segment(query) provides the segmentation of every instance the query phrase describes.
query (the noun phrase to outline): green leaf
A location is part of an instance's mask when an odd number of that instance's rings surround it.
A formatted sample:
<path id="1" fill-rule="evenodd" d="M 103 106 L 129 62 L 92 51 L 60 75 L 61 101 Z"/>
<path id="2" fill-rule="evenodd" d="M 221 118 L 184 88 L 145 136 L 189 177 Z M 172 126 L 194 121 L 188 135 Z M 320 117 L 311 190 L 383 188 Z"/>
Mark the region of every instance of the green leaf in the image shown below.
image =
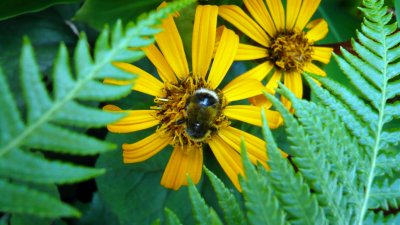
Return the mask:
<path id="1" fill-rule="evenodd" d="M 395 0 L 394 2 L 395 10 L 396 15 L 399 15 L 400 15 L 400 2 Z M 396 16 L 397 22 L 398 27 L 400 27 L 400 18 L 397 16 Z"/>
<path id="2" fill-rule="evenodd" d="M 176 214 L 172 211 L 167 208 L 165 208 L 166 220 L 166 224 L 169 225 L 182 225 L 182 224 Z"/>
<path id="3" fill-rule="evenodd" d="M 394 215 L 392 214 L 388 215 L 384 215 L 382 211 L 376 213 L 372 211 L 367 214 L 365 219 L 364 222 L 365 225 L 395 225 L 400 223 L 400 213 L 398 213 Z"/>
<path id="4" fill-rule="evenodd" d="M 368 204 L 370 209 L 384 208 L 382 209 L 387 210 L 391 208 L 398 208 L 400 204 L 400 179 L 398 179 L 398 173 L 396 173 L 397 177 L 396 175 L 394 179 L 383 178 L 377 177 L 375 182 L 372 187 L 370 197 Z"/>
<path id="5" fill-rule="evenodd" d="M 208 177 L 210 180 L 217 195 L 219 205 L 222 209 L 224 213 L 224 218 L 226 223 L 232 225 L 236 224 L 241 225 L 245 225 L 246 221 L 241 209 L 235 197 L 226 187 L 221 180 L 216 177 L 212 172 L 205 167 L 204 168 L 205 172 Z"/>
<path id="6" fill-rule="evenodd" d="M 310 189 L 307 184 L 303 182 L 303 178 L 300 174 L 296 174 L 293 168 L 286 159 L 284 159 L 279 151 L 268 127 L 267 120 L 264 112 L 262 113 L 263 121 L 263 127 L 264 139 L 266 140 L 269 159 L 267 164 L 272 168 L 268 174 L 270 182 L 274 189 L 275 193 L 281 204 L 287 213 L 287 220 L 292 224 L 327 224 L 328 222 L 325 217 L 323 210 L 319 206 L 315 195 L 310 193 Z"/>
<path id="7" fill-rule="evenodd" d="M 70 102 L 65 105 L 65 110 L 57 112 L 54 120 L 59 124 L 63 124 L 67 125 L 70 124 L 74 124 L 81 127 L 101 127 L 105 125 L 103 124 L 108 124 L 118 120 L 122 118 L 127 115 L 124 113 L 110 113 L 102 110 L 89 107 L 74 102 Z M 75 116 L 76 112 L 79 112 L 79 117 Z"/>
<path id="8" fill-rule="evenodd" d="M 162 2 L 161 0 L 139 1 L 118 0 L 114 1 L 94 0 L 86 0 L 83 5 L 80 9 L 75 15 L 75 19 L 79 21 L 83 21 L 87 23 L 91 26 L 97 29 L 102 29 L 105 24 L 113 24 L 117 19 L 121 19 L 125 22 L 133 20 L 137 18 L 141 14 L 150 10 L 154 9 Z"/>
<path id="9" fill-rule="evenodd" d="M 43 218 L 39 217 L 30 215 L 18 214 L 13 214 L 10 221 L 10 225 L 24 225 L 35 224 L 48 225 L 52 225 L 54 220 L 55 219 Z"/>
<path id="10" fill-rule="evenodd" d="M 400 162 L 400 153 L 395 151 L 390 151 L 389 153 L 385 152 L 382 153 L 378 156 L 376 164 L 377 168 L 376 169 L 376 174 L 377 176 L 381 176 L 385 174 L 392 176 L 394 172 L 396 172 L 400 171 L 400 164 L 397 162 Z M 394 154 L 391 152 L 395 152 Z"/>
<path id="11" fill-rule="evenodd" d="M 3 0 L 0 4 L 0 20 L 2 20 L 19 15 L 26 13 L 38 11 L 44 9 L 48 7 L 56 4 L 75 3 L 79 2 L 79 0 L 38 0 L 34 1 L 14 0 Z"/>
<path id="12" fill-rule="evenodd" d="M 348 2 L 328 1 L 321 1 L 321 3 L 317 10 L 315 18 L 322 18 L 326 20 L 328 24 L 329 32 L 326 38 L 320 41 L 325 44 L 326 43 L 338 43 L 346 41 L 350 39 L 355 33 L 355 31 L 358 27 L 361 20 L 352 14 L 344 7 Z M 340 11 L 342 13 L 336 13 Z"/>
<path id="13" fill-rule="evenodd" d="M 218 216 L 213 209 L 207 206 L 204 199 L 203 199 L 191 180 L 188 177 L 189 181 L 189 193 L 193 208 L 193 213 L 198 225 L 205 225 L 214 224 L 212 225 L 222 224 Z"/>
<path id="14" fill-rule="evenodd" d="M 143 163 L 131 164 L 124 164 L 122 161 L 122 150 L 107 153 L 100 155 L 95 167 L 107 169 L 106 174 L 95 179 L 96 180 L 100 196 L 107 206 L 118 218 L 121 225 L 138 224 L 149 224 L 153 222 L 155 218 L 159 218 L 163 221 L 165 220 L 163 211 L 166 206 L 175 212 L 182 219 L 184 224 L 194 224 L 193 218 L 190 217 L 191 211 L 187 188 L 184 187 L 177 191 L 169 190 L 160 185 L 161 176 L 168 160 L 170 148 L 167 148 L 155 156 Z M 131 143 L 140 138 L 140 136 L 110 134 L 108 139 L 120 144 L 125 143 Z"/>
<path id="15" fill-rule="evenodd" d="M 45 87 L 43 82 L 41 82 L 41 76 L 38 65 L 37 65 L 33 51 L 33 49 L 27 37 L 25 36 L 22 50 L 22 54 L 20 59 L 21 77 L 22 85 L 24 92 L 24 96 L 26 100 L 28 111 L 28 123 L 38 120 L 43 114 L 51 108 L 52 102 Z"/>
<path id="16" fill-rule="evenodd" d="M 27 145 L 36 148 L 40 148 L 44 150 L 57 152 L 74 154 L 81 155 L 91 155 L 111 150 L 115 148 L 114 144 L 98 140 L 92 137 L 57 126 L 49 124 L 46 124 L 36 129 L 36 132 L 31 134 L 27 139 L 25 143 Z M 42 137 L 48 137 L 45 139 Z"/>
<path id="17" fill-rule="evenodd" d="M 309 82 L 314 94 L 318 99 L 324 106 L 328 107 L 338 115 L 346 126 L 352 133 L 353 136 L 357 137 L 360 144 L 367 146 L 373 145 L 374 139 L 369 136 L 370 132 L 368 128 L 360 121 L 356 119 L 355 112 L 348 108 L 351 108 L 357 112 L 363 109 L 356 106 L 360 105 L 356 101 L 361 102 L 361 100 L 357 100 L 356 96 L 346 89 L 342 87 L 337 83 L 333 81 L 329 82 L 325 82 L 326 79 L 315 78 L 319 80 L 317 81 L 323 82 L 327 89 L 332 90 L 331 93 L 324 89 L 318 88 L 315 82 Z M 346 96 L 352 96 L 349 100 L 350 105 L 345 103 L 339 100 L 341 99 L 347 99 Z M 374 117 L 374 115 L 370 113 L 369 117 Z M 338 97 L 334 96 L 332 95 L 337 95 Z M 356 99 L 352 101 L 352 99 Z"/>
<path id="18" fill-rule="evenodd" d="M 107 208 L 97 192 L 93 194 L 93 196 L 92 200 L 89 205 L 86 206 L 86 209 L 81 209 L 83 213 L 82 217 L 79 220 L 77 224 L 80 225 L 106 224 L 109 225 L 119 225 L 119 222 L 117 217 Z"/>
<path id="19" fill-rule="evenodd" d="M 0 110 L 0 146 L 4 145 L 8 142 L 16 135 L 23 131 L 24 127 L 19 113 L 15 102 L 7 84 L 3 73 L 1 67 L 0 69 L 0 104 L 7 107 L 8 110 Z"/>
<path id="20" fill-rule="evenodd" d="M 55 161 L 50 161 L 39 155 L 17 149 L 8 153 L 1 158 L 0 159 L 0 176 L 38 183 L 45 184 L 51 184 L 53 183 L 60 184 L 76 182 L 92 178 L 99 175 L 103 174 L 104 170 L 83 167 Z M 18 161 L 18 164 L 14 163 Z"/>
<path id="21" fill-rule="evenodd" d="M 398 135 L 396 130 L 390 130 L 389 122 L 398 116 L 398 112 L 394 112 L 398 102 L 393 104 L 390 99 L 396 95 L 396 90 L 399 73 L 397 50 L 400 40 L 396 31 L 397 27 L 395 23 L 389 24 L 393 15 L 383 6 L 384 0 L 364 0 L 361 10 L 365 15 L 365 19 L 358 34 L 358 39 L 351 42 L 356 54 L 351 54 L 342 49 L 344 58 L 336 56 L 337 61 L 353 85 L 362 94 L 359 98 L 345 90 L 336 91 L 337 84 L 326 82 L 323 85 L 328 87 L 329 91 L 322 91 L 312 85 L 312 89 L 323 103 L 337 113 L 345 123 L 347 127 L 358 140 L 365 147 L 365 151 L 360 151 L 362 159 L 356 158 L 355 162 L 361 163 L 357 166 L 362 169 L 357 174 L 362 186 L 360 193 L 361 198 L 357 200 L 353 210 L 356 216 L 355 224 L 363 224 L 364 217 L 368 214 L 370 204 L 376 205 L 376 202 L 386 201 L 387 195 L 372 195 L 376 189 L 375 183 L 378 179 L 377 174 L 382 174 L 380 160 L 385 159 L 387 155 L 396 155 L 397 151 L 389 148 L 398 142 Z M 397 187 L 396 183 L 388 184 L 383 183 L 382 193 L 391 192 L 390 187 Z M 362 102 L 373 105 L 372 109 L 364 110 L 359 108 Z M 369 123 L 369 130 L 364 129 L 363 122 Z M 346 96 L 354 96 L 346 101 Z M 366 118 L 375 119 L 373 123 Z M 381 153 L 386 154 L 380 158 Z M 325 79 L 316 78 L 321 81 Z"/>
<path id="22" fill-rule="evenodd" d="M 353 201 L 351 199 L 356 198 L 360 199 L 357 187 L 353 175 L 359 167 L 357 164 L 353 165 L 353 159 L 361 158 L 355 153 L 348 153 L 342 150 L 344 148 L 356 149 L 360 148 L 349 138 L 346 138 L 344 126 L 331 114 L 329 110 L 314 105 L 314 104 L 298 100 L 288 89 L 281 85 L 282 89 L 277 91 L 292 102 L 297 117 L 300 123 L 298 123 L 276 99 L 269 97 L 274 103 L 276 108 L 280 111 L 286 121 L 294 121 L 287 124 L 286 128 L 288 137 L 293 153 L 293 161 L 301 172 L 307 182 L 316 194 L 320 205 L 324 207 L 324 210 L 328 218 L 335 221 L 339 224 L 345 224 L 345 218 L 350 217 L 351 211 L 346 209 L 346 205 Z M 352 194 L 347 195 L 348 202 L 341 200 L 343 192 Z M 308 143 L 304 143 L 299 139 L 306 139 L 304 136 L 309 137 Z M 335 139 L 338 135 L 342 137 L 339 141 Z"/>
<path id="23" fill-rule="evenodd" d="M 0 210 L 9 212 L 14 213 L 23 213 L 36 215 L 44 217 L 49 217 L 51 218 L 65 216 L 72 216 L 76 217 L 81 214 L 75 209 L 44 193 L 34 190 L 27 188 L 23 186 L 12 183 L 0 178 L 0 192 L 3 193 L 2 198 L 0 198 Z"/>
<path id="24" fill-rule="evenodd" d="M 287 224 L 286 220 L 286 216 L 277 199 L 266 175 L 258 173 L 254 167 L 251 163 L 248 157 L 244 143 L 242 140 L 241 156 L 245 173 L 245 178 L 240 179 L 240 183 L 243 190 L 243 194 L 245 201 L 246 211 L 249 224 L 257 225 L 258 224 Z"/>

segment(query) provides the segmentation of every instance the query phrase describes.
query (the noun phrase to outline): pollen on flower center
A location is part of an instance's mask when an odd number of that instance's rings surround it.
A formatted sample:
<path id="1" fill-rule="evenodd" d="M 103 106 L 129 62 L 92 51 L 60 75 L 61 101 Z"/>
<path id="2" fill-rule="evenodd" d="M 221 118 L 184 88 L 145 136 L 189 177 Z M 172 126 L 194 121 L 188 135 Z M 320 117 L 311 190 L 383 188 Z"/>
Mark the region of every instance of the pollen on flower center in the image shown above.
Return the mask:
<path id="1" fill-rule="evenodd" d="M 179 145 L 182 147 L 196 145 L 200 147 L 213 133 L 217 132 L 220 127 L 225 127 L 229 125 L 229 122 L 221 112 L 215 119 L 211 121 L 212 125 L 210 127 L 211 132 L 209 132 L 205 138 L 200 140 L 194 138 L 188 135 L 187 128 L 188 115 L 187 106 L 192 95 L 198 90 L 202 88 L 208 88 L 207 84 L 203 78 L 195 78 L 190 75 L 183 79 L 178 81 L 178 83 L 165 82 L 164 89 L 164 96 L 154 98 L 156 105 L 151 108 L 156 109 L 156 118 L 160 121 L 158 131 L 163 135 L 169 136 L 173 138 L 173 146 Z M 223 99 L 223 97 L 221 93 L 216 92 L 221 99 Z M 224 99 L 221 108 L 222 109 L 225 105 Z"/>
<path id="2" fill-rule="evenodd" d="M 274 61 L 275 65 L 285 71 L 292 72 L 301 72 L 305 64 L 311 62 L 312 58 L 313 49 L 311 48 L 311 44 L 306 37 L 304 32 L 285 31 L 278 33 L 272 42 L 269 52 L 270 58 Z"/>

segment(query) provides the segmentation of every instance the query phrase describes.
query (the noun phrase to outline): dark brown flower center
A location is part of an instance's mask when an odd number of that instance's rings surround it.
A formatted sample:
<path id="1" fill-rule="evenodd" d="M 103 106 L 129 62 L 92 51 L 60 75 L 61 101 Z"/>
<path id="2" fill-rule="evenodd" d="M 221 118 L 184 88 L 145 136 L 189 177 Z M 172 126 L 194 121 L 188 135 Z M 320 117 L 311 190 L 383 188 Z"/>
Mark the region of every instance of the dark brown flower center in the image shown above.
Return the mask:
<path id="1" fill-rule="evenodd" d="M 269 52 L 269 56 L 277 67 L 285 71 L 292 72 L 301 72 L 303 69 L 305 64 L 311 62 L 313 50 L 310 43 L 306 37 L 304 32 L 285 31 L 277 34 L 277 36 L 273 40 Z"/>

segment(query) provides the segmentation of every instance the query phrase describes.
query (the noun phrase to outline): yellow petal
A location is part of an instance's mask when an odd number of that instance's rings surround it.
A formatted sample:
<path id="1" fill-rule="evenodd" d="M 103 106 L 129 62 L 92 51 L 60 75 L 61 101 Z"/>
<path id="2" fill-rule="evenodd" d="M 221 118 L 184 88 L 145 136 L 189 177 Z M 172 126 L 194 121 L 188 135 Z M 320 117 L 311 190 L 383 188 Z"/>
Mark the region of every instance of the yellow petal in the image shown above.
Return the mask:
<path id="1" fill-rule="evenodd" d="M 278 86 L 278 81 L 282 80 L 281 79 L 282 73 L 283 72 L 279 70 L 275 70 L 274 74 L 271 77 L 268 82 L 266 86 L 268 90 L 272 90 L 272 94 L 276 93 L 275 92 L 275 90 Z"/>
<path id="2" fill-rule="evenodd" d="M 319 68 L 319 67 L 312 63 L 309 63 L 305 65 L 304 70 L 304 71 L 315 74 L 321 76 L 326 76 L 326 72 L 323 70 Z"/>
<path id="3" fill-rule="evenodd" d="M 332 54 L 333 48 L 325 47 L 312 47 L 313 50 L 312 59 L 315 60 L 319 61 L 325 64 L 328 64 L 330 60 Z"/>
<path id="4" fill-rule="evenodd" d="M 232 64 L 236 53 L 239 42 L 239 37 L 232 31 L 228 29 L 224 29 L 223 33 L 221 37 L 221 40 L 215 55 L 214 61 L 207 79 L 208 86 L 212 89 L 216 89 L 225 76 L 227 72 Z"/>
<path id="5" fill-rule="evenodd" d="M 321 0 L 303 0 L 303 3 L 301 7 L 295 27 L 296 28 L 299 30 L 303 30 L 303 29 L 312 16 L 315 12 L 319 5 Z"/>
<path id="6" fill-rule="evenodd" d="M 261 109 L 262 108 L 258 106 L 244 105 L 229 105 L 224 109 L 223 114 L 226 116 L 231 119 L 238 120 L 251 124 L 258 126 L 262 126 Z M 272 110 L 265 109 L 265 111 L 269 126 L 272 129 L 279 127 L 282 121 L 281 115 L 277 112 Z"/>
<path id="7" fill-rule="evenodd" d="M 300 9 L 302 2 L 301 0 L 287 0 L 286 3 L 286 30 L 292 30 L 296 22 Z"/>
<path id="8" fill-rule="evenodd" d="M 166 168 L 161 179 L 161 183 L 164 187 L 173 189 L 177 190 L 183 185 L 188 185 L 188 176 L 192 180 L 194 184 L 198 183 L 201 177 L 202 172 L 203 156 L 203 151 L 201 148 L 187 147 L 191 149 L 183 149 L 179 146 L 174 148 Z"/>
<path id="9" fill-rule="evenodd" d="M 157 69 L 159 75 L 164 82 L 176 82 L 177 80 L 175 75 L 172 69 L 168 63 L 165 58 L 159 50 L 154 44 L 151 45 L 146 47 L 142 49 L 145 53 L 147 57 Z"/>
<path id="10" fill-rule="evenodd" d="M 303 94 L 303 87 L 301 74 L 296 72 L 291 73 L 287 72 L 286 71 L 284 78 L 284 85 L 298 98 L 302 98 Z M 293 109 L 291 109 L 291 102 L 287 99 L 283 97 L 281 99 L 284 106 L 286 106 L 286 108 L 291 110 L 292 113 L 293 111 Z"/>
<path id="11" fill-rule="evenodd" d="M 270 14 L 269 13 L 266 8 L 266 6 L 263 2 L 263 0 L 245 0 L 243 1 L 246 7 L 252 16 L 262 27 L 269 35 L 270 37 L 274 37 L 276 35 L 277 31 L 273 21 Z"/>
<path id="12" fill-rule="evenodd" d="M 270 12 L 275 25 L 277 30 L 280 31 L 284 30 L 285 26 L 284 15 L 285 17 L 284 7 L 283 9 L 282 1 L 280 0 L 266 0 L 266 2 L 268 6 L 269 12 Z"/>
<path id="13" fill-rule="evenodd" d="M 278 86 L 278 81 L 282 80 L 281 79 L 282 73 L 280 70 L 275 70 L 274 72 L 268 81 L 265 87 L 267 92 L 271 94 L 275 94 L 275 90 Z M 266 108 L 267 109 L 271 107 L 272 106 L 272 102 L 269 101 L 264 95 L 265 94 L 260 94 L 262 95 L 257 95 L 250 98 L 249 99 L 250 103 L 255 106 L 262 106 Z"/>
<path id="14" fill-rule="evenodd" d="M 193 75 L 197 77 L 205 77 L 208 71 L 211 61 L 213 54 L 215 44 L 218 7 L 209 5 L 203 6 L 201 5 L 197 7 L 196 12 L 193 31 L 192 42 L 192 65 Z"/>
<path id="15" fill-rule="evenodd" d="M 272 102 L 267 99 L 264 94 L 260 94 L 262 95 L 259 95 L 249 98 L 249 101 L 252 105 L 257 106 L 262 106 L 268 109 L 269 108 L 272 106 Z"/>
<path id="16" fill-rule="evenodd" d="M 269 169 L 266 163 L 268 158 L 266 151 L 266 143 L 261 139 L 236 128 L 229 126 L 218 131 L 218 136 L 240 154 L 241 150 L 241 139 L 244 138 L 246 143 L 246 149 L 249 156 L 250 161 L 254 164 L 261 163 L 265 168 Z"/>
<path id="17" fill-rule="evenodd" d="M 221 138 L 217 135 L 214 135 L 208 143 L 212 151 L 220 165 L 237 189 L 241 192 L 241 189 L 238 178 L 239 173 L 242 177 L 244 173 L 240 155 L 237 151 L 236 151 Z"/>
<path id="18" fill-rule="evenodd" d="M 108 130 L 115 133 L 128 133 L 137 131 L 149 128 L 155 126 L 160 122 L 155 117 L 155 110 L 122 110 L 115 106 L 111 105 L 107 105 L 102 109 L 109 111 L 127 113 L 127 116 L 114 123 L 107 125 Z"/>
<path id="19" fill-rule="evenodd" d="M 154 96 L 162 96 L 163 93 L 162 90 L 164 87 L 163 83 L 162 83 L 156 78 L 145 71 L 131 64 L 119 62 L 115 62 L 114 65 L 123 70 L 130 73 L 138 75 L 137 79 L 135 81 L 134 79 L 134 84 L 132 89 L 140 92 Z M 129 83 L 129 81 L 122 81 L 110 79 L 105 79 L 104 81 L 105 83 L 109 83 L 121 85 Z"/>
<path id="20" fill-rule="evenodd" d="M 234 85 L 238 82 L 240 82 L 245 79 L 254 79 L 258 81 L 260 81 L 264 79 L 270 72 L 272 70 L 273 66 L 274 65 L 269 62 L 266 62 L 262 63 L 248 71 L 237 77 L 224 87 L 227 88 L 228 88 L 232 85 Z"/>
<path id="21" fill-rule="evenodd" d="M 262 84 L 258 81 L 254 79 L 244 79 L 244 80 L 237 82 L 236 81 L 233 85 L 229 85 L 223 89 L 222 88 L 222 92 L 228 102 L 230 102 L 244 99 L 255 96 L 261 94 L 264 89 L 265 91 L 265 89 Z"/>
<path id="22" fill-rule="evenodd" d="M 226 29 L 228 29 L 223 25 L 221 26 L 219 26 L 216 31 L 215 45 L 214 48 L 213 53 L 213 57 L 215 56 L 216 52 L 216 51 L 218 48 L 222 35 L 223 31 Z"/>
<path id="23" fill-rule="evenodd" d="M 306 34 L 307 39 L 312 42 L 315 42 L 320 40 L 324 38 L 328 33 L 328 26 L 327 22 L 323 19 L 316 19 L 307 24 L 307 28 L 310 29 Z"/>
<path id="24" fill-rule="evenodd" d="M 259 25 L 252 20 L 241 8 L 235 5 L 224 5 L 219 7 L 219 15 L 223 18 L 229 22 L 252 39 L 261 45 L 267 47 L 271 44 L 268 36 Z"/>
<path id="25" fill-rule="evenodd" d="M 155 133 L 137 142 L 130 144 L 122 144 L 123 153 L 123 157 L 124 163 L 132 163 L 141 162 L 147 160 L 166 147 L 173 140 L 169 137 L 160 136 L 159 133 Z"/>
<path id="26" fill-rule="evenodd" d="M 251 60 L 264 58 L 268 56 L 268 52 L 266 48 L 263 48 L 255 46 L 244 44 L 239 44 L 239 46 L 236 55 L 235 60 Z"/>
<path id="27" fill-rule="evenodd" d="M 158 45 L 166 60 L 175 73 L 177 77 L 182 78 L 186 77 L 189 73 L 189 70 L 186 57 L 184 50 L 182 41 L 175 23 L 173 17 L 171 16 L 163 20 L 162 25 L 164 31 L 154 36 Z"/>

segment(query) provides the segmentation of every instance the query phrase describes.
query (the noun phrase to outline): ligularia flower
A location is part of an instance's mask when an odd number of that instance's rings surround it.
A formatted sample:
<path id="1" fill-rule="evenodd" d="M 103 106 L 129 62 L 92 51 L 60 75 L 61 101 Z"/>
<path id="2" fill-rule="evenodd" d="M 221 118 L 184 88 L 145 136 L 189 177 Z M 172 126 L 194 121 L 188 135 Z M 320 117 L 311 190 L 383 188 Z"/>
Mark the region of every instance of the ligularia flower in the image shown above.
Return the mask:
<path id="1" fill-rule="evenodd" d="M 120 133 L 133 132 L 154 127 L 154 133 L 138 142 L 123 144 L 123 159 L 125 163 L 135 163 L 145 161 L 162 150 L 168 145 L 173 145 L 173 150 L 161 180 L 161 184 L 167 188 L 178 189 L 183 185 L 187 185 L 188 175 L 196 184 L 201 179 L 203 160 L 203 150 L 208 145 L 217 160 L 235 186 L 240 190 L 238 175 L 243 173 L 240 152 L 240 146 L 241 136 L 245 139 L 250 160 L 254 163 L 258 162 L 267 167 L 266 162 L 267 158 L 264 141 L 230 125 L 231 120 L 240 120 L 257 126 L 261 125 L 260 107 L 248 105 L 232 105 L 233 102 L 255 96 L 260 95 L 265 88 L 260 82 L 254 79 L 247 79 L 245 74 L 235 79 L 222 88 L 219 87 L 234 59 L 239 43 L 239 37 L 231 30 L 224 28 L 220 28 L 221 36 L 217 35 L 217 26 L 218 6 L 198 6 L 196 10 L 192 40 L 192 63 L 190 68 L 187 61 L 181 38 L 172 16 L 164 20 L 162 24 L 164 31 L 155 36 L 156 44 L 144 48 L 147 57 L 157 69 L 160 79 L 133 65 L 125 63 L 115 63 L 116 66 L 128 72 L 138 75 L 133 90 L 154 96 L 154 106 L 147 110 L 123 110 L 113 105 L 106 106 L 105 110 L 129 113 L 126 117 L 115 123 L 108 126 L 109 131 Z M 278 112 L 267 110 L 267 117 L 272 128 L 277 127 L 282 121 Z M 104 82 L 125 85 L 127 81 L 108 80 Z M 215 44 L 217 36 L 221 39 Z"/>
<path id="2" fill-rule="evenodd" d="M 324 38 L 328 32 L 328 26 L 325 20 L 318 19 L 308 22 L 320 4 L 320 0 L 286 0 L 286 11 L 280 0 L 245 0 L 243 2 L 252 18 L 245 13 L 242 9 L 237 6 L 233 5 L 220 6 L 219 15 L 237 28 L 254 41 L 256 45 L 240 44 L 235 60 L 257 60 L 262 62 L 259 65 L 252 69 L 250 77 L 259 80 L 264 79 L 267 75 L 271 74 L 266 86 L 270 90 L 274 90 L 277 86 L 279 81 L 283 79 L 285 86 L 289 88 L 298 98 L 302 98 L 303 94 L 303 90 L 301 73 L 304 71 L 323 76 L 327 74 L 315 64 L 316 61 L 327 64 L 330 60 L 332 48 L 314 46 L 314 43 Z M 267 104 L 266 98 L 260 96 L 251 99 L 252 103 L 256 105 Z M 282 100 L 286 107 L 290 108 L 290 102 L 283 98 Z"/>

